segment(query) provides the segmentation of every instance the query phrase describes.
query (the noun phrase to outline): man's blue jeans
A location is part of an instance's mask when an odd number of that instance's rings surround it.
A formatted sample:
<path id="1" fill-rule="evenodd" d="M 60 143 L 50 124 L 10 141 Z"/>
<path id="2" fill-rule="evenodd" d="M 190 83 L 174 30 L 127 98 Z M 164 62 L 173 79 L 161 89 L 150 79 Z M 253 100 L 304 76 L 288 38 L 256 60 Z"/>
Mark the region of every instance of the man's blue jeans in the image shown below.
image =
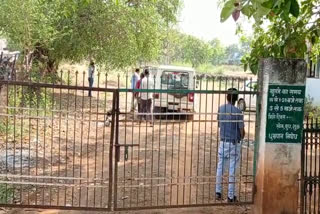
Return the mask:
<path id="1" fill-rule="evenodd" d="M 89 88 L 89 97 L 93 96 L 92 95 L 91 87 L 92 88 L 93 87 L 94 79 L 92 78 L 88 78 L 89 86 L 90 90 Z"/>
<path id="2" fill-rule="evenodd" d="M 226 164 L 229 163 L 229 170 L 228 189 L 228 198 L 233 199 L 236 194 L 235 186 L 236 178 L 235 180 L 236 175 L 236 171 L 240 158 L 241 143 L 227 142 L 221 141 L 219 146 L 218 153 L 218 161 L 216 179 L 216 193 L 222 193 L 223 185 L 222 187 L 222 183 L 225 167 L 226 169 Z"/>

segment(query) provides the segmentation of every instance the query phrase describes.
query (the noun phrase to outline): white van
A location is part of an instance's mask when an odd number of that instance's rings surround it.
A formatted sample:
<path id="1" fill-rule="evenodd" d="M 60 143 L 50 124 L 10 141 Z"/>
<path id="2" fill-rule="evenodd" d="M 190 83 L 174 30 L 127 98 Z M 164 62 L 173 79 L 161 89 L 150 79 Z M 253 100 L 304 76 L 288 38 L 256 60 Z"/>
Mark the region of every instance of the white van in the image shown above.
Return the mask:
<path id="1" fill-rule="evenodd" d="M 153 78 L 155 82 L 155 89 L 170 90 L 195 90 L 196 86 L 195 80 L 196 72 L 194 69 L 185 67 L 171 66 L 163 65 L 156 67 L 146 67 L 149 69 L 151 78 Z M 196 107 L 195 94 L 187 91 L 184 93 L 154 93 L 154 113 L 174 112 L 178 112 L 187 113 L 189 119 L 193 119 L 193 112 L 195 112 Z"/>

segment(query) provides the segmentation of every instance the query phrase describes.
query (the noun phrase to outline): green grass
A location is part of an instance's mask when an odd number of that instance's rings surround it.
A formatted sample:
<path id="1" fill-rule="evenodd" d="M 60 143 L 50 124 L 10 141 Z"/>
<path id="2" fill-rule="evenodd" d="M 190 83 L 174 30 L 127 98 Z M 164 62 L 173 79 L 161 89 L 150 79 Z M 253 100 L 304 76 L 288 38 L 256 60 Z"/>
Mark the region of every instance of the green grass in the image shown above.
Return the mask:
<path id="1" fill-rule="evenodd" d="M 14 189 L 8 185 L 4 184 L 0 184 L 0 204 L 6 204 L 11 203 L 9 202 L 13 200 L 13 195 Z"/>
<path id="2" fill-rule="evenodd" d="M 236 72 L 244 72 L 243 67 L 239 65 L 214 65 L 207 63 L 209 64 L 204 64 L 199 66 L 196 70 L 199 73 L 213 74 L 220 75 L 224 75 L 225 73 Z M 176 62 L 172 64 L 176 66 L 192 67 L 191 64 L 178 62 Z"/>

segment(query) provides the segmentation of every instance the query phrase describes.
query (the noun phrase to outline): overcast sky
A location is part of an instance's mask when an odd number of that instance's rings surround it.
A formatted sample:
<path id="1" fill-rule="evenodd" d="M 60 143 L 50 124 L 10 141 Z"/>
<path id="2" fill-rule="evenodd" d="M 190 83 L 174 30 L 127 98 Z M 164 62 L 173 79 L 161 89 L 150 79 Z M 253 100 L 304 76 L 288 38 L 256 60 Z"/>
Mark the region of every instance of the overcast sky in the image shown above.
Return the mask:
<path id="1" fill-rule="evenodd" d="M 238 37 L 239 36 L 235 35 L 236 29 L 236 24 L 232 18 L 229 18 L 225 23 L 220 23 L 220 13 L 221 9 L 218 8 L 218 0 L 183 0 L 183 6 L 179 20 L 179 27 L 181 31 L 198 37 L 206 40 L 210 40 L 214 38 L 219 38 L 225 45 L 236 43 L 238 42 Z M 250 34 L 250 30 L 249 24 L 246 23 L 246 20 L 240 20 L 243 24 L 245 30 Z"/>

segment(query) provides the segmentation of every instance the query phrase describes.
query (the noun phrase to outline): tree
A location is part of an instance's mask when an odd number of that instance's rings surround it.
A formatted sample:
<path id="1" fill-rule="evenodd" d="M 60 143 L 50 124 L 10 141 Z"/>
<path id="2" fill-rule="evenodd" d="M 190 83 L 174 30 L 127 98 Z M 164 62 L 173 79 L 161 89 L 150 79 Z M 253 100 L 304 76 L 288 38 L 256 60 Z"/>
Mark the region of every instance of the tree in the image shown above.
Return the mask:
<path id="1" fill-rule="evenodd" d="M 226 54 L 226 50 L 224 46 L 221 43 L 219 39 L 216 38 L 212 40 L 209 43 L 212 49 L 211 62 L 213 65 L 217 65 L 221 64 L 225 62 Z"/>
<path id="2" fill-rule="evenodd" d="M 122 0 L 113 1 L 97 0 L 57 0 L 53 1 L 41 0 L 1 0 L 0 15 L 0 32 L 21 49 L 24 57 L 24 64 L 27 70 L 31 69 L 32 65 L 36 65 L 49 71 L 56 69 L 59 63 L 63 60 L 79 61 L 91 58 L 97 62 L 112 68 L 121 68 L 132 65 L 141 60 L 147 61 L 157 58 L 160 52 L 163 38 L 163 33 L 169 24 L 176 22 L 176 16 L 180 2 L 179 0 L 168 1 L 164 0 L 151 1 L 147 0 L 132 1 Z"/>
<path id="3" fill-rule="evenodd" d="M 247 54 L 242 60 L 245 66 L 245 69 L 249 67 L 253 73 L 258 73 L 258 62 L 260 58 L 265 57 L 296 58 L 304 58 L 307 53 L 314 58 L 319 54 L 319 42 L 320 33 L 319 29 L 320 25 L 320 11 L 319 2 L 316 0 L 302 0 L 300 3 L 296 0 L 265 0 L 267 1 L 250 0 L 246 1 L 242 0 L 229 0 L 224 5 L 221 15 L 221 20 L 224 21 L 232 14 L 234 19 L 237 20 L 238 15 L 242 14 L 250 18 L 253 17 L 255 21 L 254 27 L 255 31 L 250 54 Z M 266 30 L 260 27 L 264 23 L 268 23 L 269 26 Z M 308 51 L 307 44 L 311 47 Z"/>
<path id="4" fill-rule="evenodd" d="M 183 58 L 186 63 L 191 63 L 193 68 L 195 68 L 202 64 L 209 62 L 210 59 L 212 54 L 212 49 L 209 44 L 195 37 L 189 35 L 184 38 L 183 45 Z"/>

